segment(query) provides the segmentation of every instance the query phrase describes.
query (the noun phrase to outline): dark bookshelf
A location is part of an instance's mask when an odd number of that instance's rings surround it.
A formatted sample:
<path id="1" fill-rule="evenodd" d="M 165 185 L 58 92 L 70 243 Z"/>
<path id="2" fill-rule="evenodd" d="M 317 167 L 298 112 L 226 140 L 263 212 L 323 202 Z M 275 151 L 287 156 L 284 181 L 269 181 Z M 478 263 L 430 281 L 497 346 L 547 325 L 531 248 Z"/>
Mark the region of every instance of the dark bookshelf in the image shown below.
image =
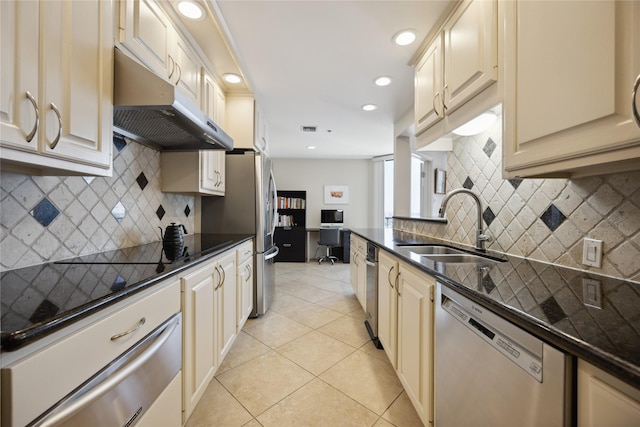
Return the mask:
<path id="1" fill-rule="evenodd" d="M 283 191 L 277 191 L 278 224 L 275 231 L 274 240 L 279 249 L 279 253 L 274 260 L 277 262 L 305 262 L 306 254 L 306 191 Z"/>

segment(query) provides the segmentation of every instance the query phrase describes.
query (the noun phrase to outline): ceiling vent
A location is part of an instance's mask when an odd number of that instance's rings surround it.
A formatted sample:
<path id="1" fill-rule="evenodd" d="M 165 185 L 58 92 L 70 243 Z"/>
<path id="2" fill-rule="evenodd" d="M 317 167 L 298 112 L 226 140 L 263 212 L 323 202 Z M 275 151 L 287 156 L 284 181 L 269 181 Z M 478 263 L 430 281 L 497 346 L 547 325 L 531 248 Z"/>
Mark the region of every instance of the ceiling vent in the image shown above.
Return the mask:
<path id="1" fill-rule="evenodd" d="M 301 126 L 302 133 L 303 132 L 313 133 L 317 132 L 317 126 Z"/>

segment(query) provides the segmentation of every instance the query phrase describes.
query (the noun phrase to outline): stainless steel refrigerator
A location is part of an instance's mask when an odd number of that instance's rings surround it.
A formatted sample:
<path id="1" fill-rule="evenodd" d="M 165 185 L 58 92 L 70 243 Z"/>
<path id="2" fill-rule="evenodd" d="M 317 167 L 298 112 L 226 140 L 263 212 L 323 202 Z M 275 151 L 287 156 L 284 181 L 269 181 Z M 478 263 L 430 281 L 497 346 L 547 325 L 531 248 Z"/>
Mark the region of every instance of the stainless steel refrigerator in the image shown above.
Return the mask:
<path id="1" fill-rule="evenodd" d="M 254 271 L 254 304 L 253 317 L 266 313 L 275 294 L 275 278 L 274 259 L 279 250 L 273 239 L 277 218 L 277 193 L 272 168 L 272 161 L 266 154 L 249 150 L 235 150 L 226 153 L 226 180 L 224 197 L 202 197 L 202 220 L 201 229 L 202 233 L 254 233 L 256 253 Z"/>

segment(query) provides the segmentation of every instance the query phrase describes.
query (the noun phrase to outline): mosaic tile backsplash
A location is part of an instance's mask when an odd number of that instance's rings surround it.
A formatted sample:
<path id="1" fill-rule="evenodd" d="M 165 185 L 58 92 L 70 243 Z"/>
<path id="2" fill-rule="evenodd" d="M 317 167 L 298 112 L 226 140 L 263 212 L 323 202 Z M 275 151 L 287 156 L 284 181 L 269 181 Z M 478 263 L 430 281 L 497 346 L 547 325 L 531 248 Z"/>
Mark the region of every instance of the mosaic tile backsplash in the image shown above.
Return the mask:
<path id="1" fill-rule="evenodd" d="M 160 192 L 160 152 L 114 135 L 114 153 L 113 176 L 109 178 L 94 177 L 34 176 L 5 172 L 0 172 L 0 267 L 2 271 L 46 262 L 149 243 L 161 239 L 159 227 L 165 228 L 170 222 L 183 223 L 191 234 L 194 229 L 194 196 Z"/>
<path id="2" fill-rule="evenodd" d="M 483 204 L 483 219 L 486 229 L 493 239 L 486 247 L 492 250 L 629 280 L 640 281 L 640 171 L 577 179 L 503 179 L 501 173 L 502 151 L 501 119 L 492 129 L 479 135 L 455 138 L 452 152 L 448 153 L 447 191 L 462 187 L 470 189 L 478 194 Z M 474 246 L 477 217 L 476 206 L 470 196 L 456 194 L 448 204 L 446 214 L 449 222 L 445 225 L 414 220 L 395 220 L 394 228 Z M 586 237 L 603 241 L 603 260 L 601 269 L 582 265 L 583 241 Z"/>

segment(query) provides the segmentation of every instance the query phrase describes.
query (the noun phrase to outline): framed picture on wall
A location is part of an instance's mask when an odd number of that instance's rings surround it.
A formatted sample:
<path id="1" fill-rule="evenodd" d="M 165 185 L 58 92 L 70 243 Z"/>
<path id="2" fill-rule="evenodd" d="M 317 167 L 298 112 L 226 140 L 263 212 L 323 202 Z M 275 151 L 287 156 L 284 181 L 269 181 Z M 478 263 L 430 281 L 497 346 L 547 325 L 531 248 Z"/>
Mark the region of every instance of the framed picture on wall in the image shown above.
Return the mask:
<path id="1" fill-rule="evenodd" d="M 349 204 L 349 190 L 348 186 L 340 185 L 324 185 L 324 204 Z"/>
<path id="2" fill-rule="evenodd" d="M 435 169 L 435 193 L 438 194 L 442 194 L 446 193 L 446 171 L 441 169 Z"/>

